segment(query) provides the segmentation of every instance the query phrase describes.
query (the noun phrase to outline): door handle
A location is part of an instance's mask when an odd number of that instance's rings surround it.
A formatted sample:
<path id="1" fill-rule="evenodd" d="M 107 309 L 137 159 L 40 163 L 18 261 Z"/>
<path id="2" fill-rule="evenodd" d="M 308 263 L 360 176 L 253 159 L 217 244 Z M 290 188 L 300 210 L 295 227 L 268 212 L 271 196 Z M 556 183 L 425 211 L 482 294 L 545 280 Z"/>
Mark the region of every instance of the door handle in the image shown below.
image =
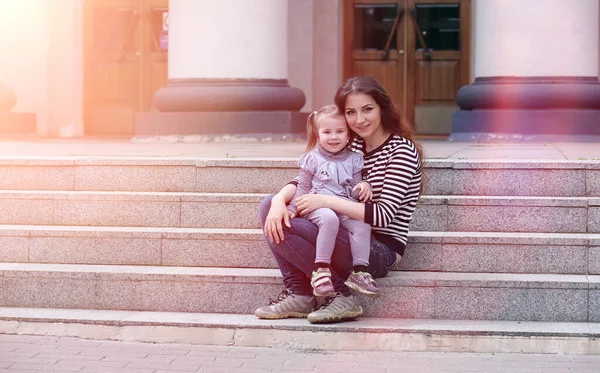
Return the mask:
<path id="1" fill-rule="evenodd" d="M 404 12 L 404 8 L 399 8 L 399 9 L 395 18 L 394 21 L 392 28 L 388 36 L 386 43 L 385 48 L 382 52 L 381 57 L 382 60 L 387 60 L 389 49 L 390 51 L 391 42 L 398 26 L 399 20 L 402 16 Z"/>
<path id="2" fill-rule="evenodd" d="M 415 28 L 415 29 L 418 39 L 420 45 L 423 50 L 424 59 L 427 61 L 431 61 L 431 55 L 429 50 L 423 37 L 423 34 L 417 22 L 415 12 L 415 8 L 411 7 L 410 9 L 409 7 L 409 15 L 410 15 Z"/>
<path id="3" fill-rule="evenodd" d="M 120 60 L 122 60 L 123 56 L 124 56 L 125 48 L 128 42 L 132 36 L 134 30 L 134 26 L 137 20 L 138 16 L 138 11 L 134 9 L 132 9 L 131 17 L 127 26 L 127 28 L 123 39 L 119 49 L 118 58 Z"/>

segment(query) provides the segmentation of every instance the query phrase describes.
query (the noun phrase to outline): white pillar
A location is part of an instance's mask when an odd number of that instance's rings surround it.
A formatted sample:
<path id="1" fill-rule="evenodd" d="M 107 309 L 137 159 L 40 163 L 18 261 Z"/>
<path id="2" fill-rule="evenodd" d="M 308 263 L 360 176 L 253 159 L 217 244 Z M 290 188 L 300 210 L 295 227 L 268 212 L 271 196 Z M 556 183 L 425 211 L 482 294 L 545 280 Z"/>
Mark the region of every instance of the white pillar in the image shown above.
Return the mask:
<path id="1" fill-rule="evenodd" d="M 299 90 L 290 87 L 287 81 L 288 52 L 287 37 L 288 2 L 283 0 L 171 0 L 169 6 L 169 82 L 167 87 L 158 91 L 154 99 L 155 106 L 162 112 L 263 111 L 298 111 L 304 104 L 304 94 Z"/>
<path id="2" fill-rule="evenodd" d="M 453 114 L 453 138 L 457 140 L 472 139 L 476 140 L 504 138 L 515 139 L 563 136 L 600 136 L 600 83 L 598 79 L 599 0 L 477 0 L 475 11 L 475 80 L 473 84 L 461 88 L 457 94 L 457 103 L 461 110 Z"/>
<path id="3" fill-rule="evenodd" d="M 287 79 L 287 20 L 288 2 L 280 0 L 169 0 L 169 79 L 196 78 L 234 79 L 239 78 L 275 79 Z"/>
<path id="4" fill-rule="evenodd" d="M 475 77 L 508 76 L 528 77 L 533 76 L 581 76 L 598 77 L 598 0 L 478 0 L 475 9 L 476 26 L 475 39 Z"/>

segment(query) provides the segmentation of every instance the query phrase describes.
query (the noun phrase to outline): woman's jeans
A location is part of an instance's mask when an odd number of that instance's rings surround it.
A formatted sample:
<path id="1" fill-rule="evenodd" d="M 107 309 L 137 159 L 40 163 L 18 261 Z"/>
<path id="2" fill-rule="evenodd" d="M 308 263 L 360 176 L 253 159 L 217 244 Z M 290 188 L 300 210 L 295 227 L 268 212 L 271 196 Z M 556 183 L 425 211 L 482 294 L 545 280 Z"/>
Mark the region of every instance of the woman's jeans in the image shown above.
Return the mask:
<path id="1" fill-rule="evenodd" d="M 317 226 L 305 219 L 298 217 L 290 220 L 291 229 L 283 225 L 284 240 L 278 244 L 267 241 L 276 260 L 283 277 L 286 288 L 294 294 L 307 296 L 312 295 L 310 280 L 315 261 L 316 249 L 316 242 L 318 230 Z M 348 231 L 340 226 L 331 260 L 332 281 L 336 291 L 348 296 L 352 292 L 344 283 L 351 272 L 353 267 Z M 384 277 L 396 265 L 396 253 L 372 237 L 368 271 L 375 278 Z M 260 221 L 263 228 L 270 208 L 273 195 L 269 195 L 260 203 L 259 212 Z"/>

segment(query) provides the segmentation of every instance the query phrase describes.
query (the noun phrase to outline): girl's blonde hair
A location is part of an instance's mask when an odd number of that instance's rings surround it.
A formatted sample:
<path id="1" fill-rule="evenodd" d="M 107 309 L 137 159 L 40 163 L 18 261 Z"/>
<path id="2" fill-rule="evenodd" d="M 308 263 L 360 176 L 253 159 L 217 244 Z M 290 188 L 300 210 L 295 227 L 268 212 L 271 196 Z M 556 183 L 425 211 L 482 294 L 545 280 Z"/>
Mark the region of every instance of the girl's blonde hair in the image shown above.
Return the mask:
<path id="1" fill-rule="evenodd" d="M 307 146 L 305 152 L 309 152 L 315 148 L 318 142 L 319 137 L 318 132 L 319 127 L 319 123 L 323 118 L 330 117 L 338 117 L 345 122 L 345 118 L 339 110 L 336 105 L 326 105 L 320 109 L 309 114 L 307 121 L 307 135 L 308 141 Z M 350 135 L 349 139 L 348 144 L 350 144 L 353 138 L 354 133 L 348 128 L 349 133 Z"/>

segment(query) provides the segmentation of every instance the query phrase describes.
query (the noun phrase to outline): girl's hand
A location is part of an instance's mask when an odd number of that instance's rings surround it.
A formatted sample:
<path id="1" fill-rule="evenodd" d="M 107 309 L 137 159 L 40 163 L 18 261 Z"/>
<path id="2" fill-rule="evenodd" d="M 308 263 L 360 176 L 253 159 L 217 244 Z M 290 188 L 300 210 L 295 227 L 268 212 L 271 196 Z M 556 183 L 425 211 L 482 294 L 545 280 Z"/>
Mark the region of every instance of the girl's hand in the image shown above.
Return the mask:
<path id="1" fill-rule="evenodd" d="M 328 196 L 317 194 L 306 194 L 299 197 L 295 200 L 297 209 L 299 214 L 303 216 L 308 214 L 318 209 L 326 206 Z"/>
<path id="2" fill-rule="evenodd" d="M 367 182 L 361 181 L 363 182 L 358 183 L 352 190 L 354 192 L 358 191 L 359 193 L 359 197 L 358 199 L 363 202 L 372 200 L 373 195 L 370 184 Z"/>
<path id="3" fill-rule="evenodd" d="M 291 228 L 290 219 L 294 219 L 295 214 L 288 210 L 285 203 L 278 203 L 273 199 L 269 212 L 266 218 L 264 230 L 265 235 L 266 235 L 271 243 L 275 242 L 278 244 L 284 240 L 283 227 L 282 222 L 289 228 Z"/>

